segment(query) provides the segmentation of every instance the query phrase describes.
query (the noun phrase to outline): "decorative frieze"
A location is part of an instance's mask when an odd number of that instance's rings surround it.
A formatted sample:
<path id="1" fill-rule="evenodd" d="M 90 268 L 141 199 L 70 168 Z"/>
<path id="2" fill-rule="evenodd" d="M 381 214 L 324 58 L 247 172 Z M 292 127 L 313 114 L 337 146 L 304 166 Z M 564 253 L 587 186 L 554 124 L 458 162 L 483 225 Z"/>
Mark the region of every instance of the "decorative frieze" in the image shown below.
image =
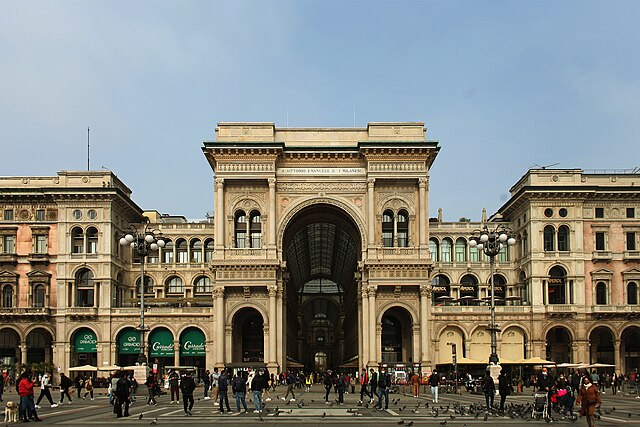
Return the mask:
<path id="1" fill-rule="evenodd" d="M 320 191 L 328 193 L 330 192 L 353 193 L 362 193 L 366 192 L 367 186 L 367 182 L 277 182 L 276 187 L 277 191 L 281 193 L 316 193 Z"/>

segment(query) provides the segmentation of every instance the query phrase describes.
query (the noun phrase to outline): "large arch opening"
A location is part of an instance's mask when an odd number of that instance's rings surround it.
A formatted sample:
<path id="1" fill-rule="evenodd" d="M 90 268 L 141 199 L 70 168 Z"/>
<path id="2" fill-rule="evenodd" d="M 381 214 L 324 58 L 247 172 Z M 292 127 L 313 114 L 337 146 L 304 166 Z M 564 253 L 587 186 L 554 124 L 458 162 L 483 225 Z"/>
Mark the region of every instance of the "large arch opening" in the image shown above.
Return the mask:
<path id="1" fill-rule="evenodd" d="M 50 332 L 43 328 L 36 328 L 28 333 L 26 338 L 27 344 L 27 363 L 44 365 L 45 364 L 52 364 L 52 348 L 53 338 Z"/>
<path id="2" fill-rule="evenodd" d="M 595 363 L 614 364 L 615 361 L 614 336 L 611 330 L 605 327 L 596 327 L 591 333 L 589 338 L 590 346 L 590 363 Z"/>
<path id="3" fill-rule="evenodd" d="M 361 238 L 356 225 L 349 215 L 339 208 L 326 204 L 318 204 L 307 207 L 296 214 L 289 224 L 283 237 L 283 256 L 287 262 L 286 287 L 287 296 L 286 317 L 286 363 L 288 367 L 302 367 L 311 371 L 319 365 L 328 368 L 358 368 L 358 321 L 357 286 L 355 275 L 361 251 Z M 318 364 L 317 355 L 323 361 Z"/>
<path id="4" fill-rule="evenodd" d="M 407 364 L 413 363 L 412 326 L 412 321 L 410 313 L 405 309 L 401 307 L 392 307 L 384 312 L 381 323 L 381 348 L 382 362 L 392 364 L 402 363 Z"/>
<path id="5" fill-rule="evenodd" d="M 632 369 L 640 366 L 640 328 L 635 326 L 629 326 L 621 333 L 621 344 L 620 349 L 622 365 L 621 370 L 623 372 L 630 372 Z"/>
<path id="6" fill-rule="evenodd" d="M 572 363 L 572 354 L 571 350 L 572 346 L 572 339 L 568 330 L 563 327 L 554 327 L 546 334 L 546 358 L 557 363 Z"/>
<path id="7" fill-rule="evenodd" d="M 233 318 L 232 345 L 232 362 L 234 367 L 255 367 L 264 365 L 264 320 L 260 312 L 254 308 L 243 308 L 236 312 Z"/>

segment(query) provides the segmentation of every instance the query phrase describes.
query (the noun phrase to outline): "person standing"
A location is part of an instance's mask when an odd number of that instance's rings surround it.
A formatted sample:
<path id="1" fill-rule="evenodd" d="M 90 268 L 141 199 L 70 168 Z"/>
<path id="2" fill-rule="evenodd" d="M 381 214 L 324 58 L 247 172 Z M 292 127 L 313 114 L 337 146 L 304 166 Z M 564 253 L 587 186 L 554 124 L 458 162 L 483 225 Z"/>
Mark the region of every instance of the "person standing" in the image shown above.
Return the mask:
<path id="1" fill-rule="evenodd" d="M 185 416 L 191 416 L 194 403 L 193 393 L 196 388 L 195 381 L 188 370 L 182 377 L 180 381 L 180 388 L 182 392 L 183 403 L 184 413 Z"/>
<path id="2" fill-rule="evenodd" d="M 35 406 L 38 410 L 40 407 L 40 403 L 45 396 L 50 404 L 52 409 L 58 406 L 55 402 L 54 404 L 50 391 L 51 385 L 50 381 L 50 377 L 48 373 L 44 373 L 42 377 L 40 386 L 41 390 Z"/>
<path id="3" fill-rule="evenodd" d="M 150 373 L 145 382 L 146 387 L 147 385 L 148 396 L 146 405 L 150 405 L 153 404 L 153 406 L 157 406 L 156 395 L 157 379 L 153 373 Z"/>
<path id="4" fill-rule="evenodd" d="M 378 391 L 378 399 L 377 408 L 382 410 L 382 399 L 385 398 L 385 410 L 389 409 L 388 408 L 389 392 L 389 388 L 391 385 L 391 380 L 390 376 L 386 371 L 385 367 L 382 367 L 380 372 L 378 376 L 377 387 Z"/>
<path id="5" fill-rule="evenodd" d="M 179 388 L 180 376 L 175 370 L 171 370 L 168 378 L 170 390 L 171 400 L 170 404 L 179 403 L 180 401 L 180 386 Z"/>
<path id="6" fill-rule="evenodd" d="M 539 391 L 543 391 L 547 393 L 547 405 L 550 414 L 552 406 L 551 397 L 553 392 L 553 388 L 555 383 L 554 379 L 548 371 L 547 367 L 543 365 L 541 372 L 537 375 L 536 380 L 536 385 Z"/>
<path id="7" fill-rule="evenodd" d="M 369 388 L 370 378 L 368 374 L 366 369 L 363 368 L 360 377 L 360 386 L 361 384 L 360 397 L 359 404 L 362 404 L 364 395 L 365 395 L 369 396 L 370 402 L 370 404 L 373 399 L 372 395 L 368 388 Z"/>
<path id="8" fill-rule="evenodd" d="M 374 400 L 373 396 L 377 396 L 378 372 L 377 374 L 373 369 L 374 368 L 370 368 L 370 375 L 369 379 L 370 387 L 370 394 L 371 396 L 369 404 L 373 404 Z"/>
<path id="9" fill-rule="evenodd" d="M 499 408 L 500 412 L 503 412 L 506 399 L 506 397 L 510 394 L 512 390 L 512 386 L 506 373 L 504 369 L 502 369 L 498 377 L 498 391 L 500 395 L 500 404 Z"/>
<path id="10" fill-rule="evenodd" d="M 219 399 L 220 413 L 224 413 L 224 408 L 226 405 L 227 412 L 231 412 L 229 404 L 228 396 L 228 392 L 229 378 L 225 370 L 222 370 L 218 378 L 218 389 Z M 229 375 L 232 373 L 229 371 Z"/>
<path id="11" fill-rule="evenodd" d="M 434 369 L 432 373 L 429 378 L 428 383 L 429 385 L 431 390 L 432 400 L 433 403 L 438 403 L 439 386 L 440 380 L 438 372 Z"/>
<path id="12" fill-rule="evenodd" d="M 420 378 L 418 374 L 414 371 L 413 375 L 410 377 L 410 381 L 412 385 L 413 389 L 413 395 L 414 399 L 419 397 L 419 392 Z"/>
<path id="13" fill-rule="evenodd" d="M 69 392 L 70 387 L 73 385 L 71 379 L 62 372 L 60 374 L 60 385 L 61 395 L 60 402 L 58 403 L 62 404 L 64 400 L 64 397 L 67 396 L 68 400 L 68 404 L 72 404 L 72 399 Z"/>
<path id="14" fill-rule="evenodd" d="M 588 427 L 595 427 L 595 409 L 601 407 L 601 400 L 600 393 L 596 385 L 592 382 L 587 374 L 582 381 L 582 386 L 581 386 L 578 394 L 577 401 L 581 406 L 580 415 L 586 417 Z"/>
<path id="15" fill-rule="evenodd" d="M 618 375 L 614 372 L 611 377 L 611 380 L 612 394 L 615 395 L 617 394 L 618 384 L 618 379 L 619 381 Z"/>
<path id="16" fill-rule="evenodd" d="M 325 374 L 323 380 L 323 384 L 325 388 L 326 393 L 325 394 L 325 404 L 330 404 L 329 400 L 328 400 L 331 389 L 333 385 L 331 370 L 328 370 Z"/>
<path id="17" fill-rule="evenodd" d="M 2 396 L 3 396 L 5 382 L 5 378 L 4 374 L 0 374 L 0 402 L 3 402 Z"/>
<path id="18" fill-rule="evenodd" d="M 482 386 L 483 392 L 485 396 L 486 406 L 488 411 L 492 410 L 494 402 L 495 392 L 495 385 L 494 380 L 491 376 L 489 370 L 486 370 L 485 375 L 482 380 Z"/>
<path id="19" fill-rule="evenodd" d="M 245 400 L 246 392 L 246 386 L 248 374 L 244 373 L 240 373 L 234 377 L 232 381 L 232 391 L 234 395 L 236 401 L 237 413 L 241 413 L 240 412 L 241 403 L 245 413 L 247 412 L 246 399 Z"/>
<path id="20" fill-rule="evenodd" d="M 345 390 L 347 385 L 347 381 L 345 376 L 343 373 L 339 372 L 337 376 L 336 383 L 336 389 L 338 393 L 338 399 L 337 401 L 339 405 L 344 405 L 344 398 Z"/>
<path id="21" fill-rule="evenodd" d="M 203 400 L 210 400 L 209 392 L 211 384 L 211 380 L 210 371 L 206 370 L 204 375 L 202 379 L 203 379 Z"/>
<path id="22" fill-rule="evenodd" d="M 211 375 L 211 391 L 213 395 L 214 402 L 214 406 L 218 406 L 219 405 L 218 401 L 219 393 L 219 383 L 218 381 L 220 376 L 219 371 L 217 367 L 216 368 L 215 366 L 214 371 Z"/>
<path id="23" fill-rule="evenodd" d="M 310 392 L 310 391 L 312 384 L 312 373 L 310 373 L 306 376 L 305 381 L 305 392 Z"/>
<path id="24" fill-rule="evenodd" d="M 86 400 L 86 396 L 89 395 L 91 400 L 94 400 L 94 395 L 93 384 L 91 375 L 90 375 L 85 379 L 84 383 L 84 387 L 86 391 L 82 398 L 84 400 Z"/>
<path id="25" fill-rule="evenodd" d="M 123 417 L 129 417 L 130 397 L 130 391 L 132 387 L 131 382 L 125 372 L 121 372 L 115 386 L 115 390 L 114 394 L 115 398 L 114 403 L 114 411 L 118 418 Z M 124 414 L 123 411 L 123 405 L 124 407 Z"/>
<path id="26" fill-rule="evenodd" d="M 253 393 L 253 399 L 255 407 L 254 413 L 262 413 L 262 393 L 265 388 L 265 378 L 268 378 L 268 373 L 267 375 L 258 373 L 253 378 L 251 382 L 250 387 Z"/>
<path id="27" fill-rule="evenodd" d="M 271 401 L 270 393 L 271 383 L 273 380 L 273 374 L 270 375 L 268 370 L 266 367 L 264 371 L 261 375 L 262 377 L 263 394 L 266 396 L 265 402 Z"/>

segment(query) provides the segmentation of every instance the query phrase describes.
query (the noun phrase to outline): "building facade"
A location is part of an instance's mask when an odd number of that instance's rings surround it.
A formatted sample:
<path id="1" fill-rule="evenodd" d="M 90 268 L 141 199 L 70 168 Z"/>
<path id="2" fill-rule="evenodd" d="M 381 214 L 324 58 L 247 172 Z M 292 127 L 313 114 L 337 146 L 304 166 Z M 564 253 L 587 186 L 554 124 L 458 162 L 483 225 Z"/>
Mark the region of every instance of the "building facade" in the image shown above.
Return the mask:
<path id="1" fill-rule="evenodd" d="M 496 257 L 495 286 L 498 354 L 504 362 L 537 356 L 560 362 L 614 363 L 624 373 L 640 365 L 640 323 L 638 319 L 638 285 L 640 281 L 640 204 L 638 194 L 639 171 L 588 172 L 577 170 L 530 169 L 511 189 L 511 197 L 494 215 L 479 222 L 444 222 L 441 215 L 429 218 L 429 171 L 440 150 L 439 142 L 427 140 L 424 123 L 371 123 L 365 128 L 277 128 L 271 123 L 220 123 L 215 138 L 201 147 L 214 175 L 214 217 L 198 222 L 142 209 L 131 200 L 131 191 L 111 171 L 61 172 L 55 177 L 0 177 L 0 293 L 0 356 L 5 366 L 46 362 L 62 369 L 85 364 L 97 366 L 133 365 L 140 350 L 140 292 L 144 292 L 146 336 L 143 348 L 151 363 L 161 366 L 189 365 L 203 368 L 265 366 L 276 372 L 288 368 L 320 370 L 332 367 L 358 368 L 383 364 L 408 366 L 426 370 L 451 361 L 453 343 L 462 357 L 487 361 L 490 352 L 489 261 L 468 243 L 470 235 L 484 226 L 504 225 L 512 229 L 518 243 Z M 162 235 L 167 244 L 147 257 L 142 287 L 140 260 L 117 242 L 131 225 L 144 222 Z"/>

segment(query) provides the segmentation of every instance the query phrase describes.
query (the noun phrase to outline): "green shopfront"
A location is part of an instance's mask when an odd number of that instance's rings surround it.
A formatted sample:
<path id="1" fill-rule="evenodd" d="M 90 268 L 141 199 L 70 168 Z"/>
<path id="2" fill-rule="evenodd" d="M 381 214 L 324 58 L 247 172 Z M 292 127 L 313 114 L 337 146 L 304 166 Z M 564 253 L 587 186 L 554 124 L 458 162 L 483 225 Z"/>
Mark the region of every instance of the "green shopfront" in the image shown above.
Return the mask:
<path id="1" fill-rule="evenodd" d="M 97 336 L 95 332 L 88 328 L 79 328 L 74 334 L 71 341 L 73 345 L 72 350 L 71 366 L 77 366 L 88 365 L 97 366 Z"/>
<path id="2" fill-rule="evenodd" d="M 199 329 L 191 326 L 183 331 L 180 337 L 180 366 L 194 366 L 198 367 L 198 374 L 200 377 L 206 368 L 206 339 L 204 333 Z"/>
<path id="3" fill-rule="evenodd" d="M 117 345 L 117 364 L 120 366 L 132 366 L 137 362 L 140 351 L 140 331 L 133 328 L 126 328 L 118 334 Z"/>
<path id="4" fill-rule="evenodd" d="M 149 357 L 149 366 L 153 368 L 156 364 L 159 372 L 163 372 L 163 368 L 166 366 L 173 366 L 175 361 L 174 338 L 172 332 L 163 327 L 154 329 L 150 332 L 148 341 Z"/>

